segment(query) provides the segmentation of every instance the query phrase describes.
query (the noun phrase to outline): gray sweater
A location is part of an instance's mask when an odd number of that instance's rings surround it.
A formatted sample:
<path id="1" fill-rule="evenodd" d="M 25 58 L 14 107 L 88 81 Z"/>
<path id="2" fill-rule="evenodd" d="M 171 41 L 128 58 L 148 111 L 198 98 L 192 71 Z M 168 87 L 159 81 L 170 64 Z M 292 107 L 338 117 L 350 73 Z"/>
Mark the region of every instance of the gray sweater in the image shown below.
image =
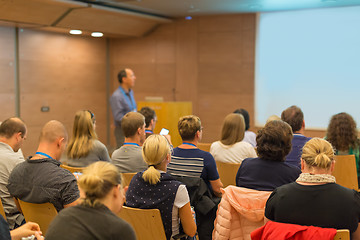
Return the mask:
<path id="1" fill-rule="evenodd" d="M 63 162 L 66 164 L 70 166 L 77 167 L 85 167 L 97 161 L 104 161 L 111 162 L 111 160 L 107 149 L 105 145 L 99 141 L 98 140 L 94 140 L 93 145 L 93 149 L 89 152 L 87 156 L 79 158 L 74 159 L 70 159 L 68 158 Z"/>

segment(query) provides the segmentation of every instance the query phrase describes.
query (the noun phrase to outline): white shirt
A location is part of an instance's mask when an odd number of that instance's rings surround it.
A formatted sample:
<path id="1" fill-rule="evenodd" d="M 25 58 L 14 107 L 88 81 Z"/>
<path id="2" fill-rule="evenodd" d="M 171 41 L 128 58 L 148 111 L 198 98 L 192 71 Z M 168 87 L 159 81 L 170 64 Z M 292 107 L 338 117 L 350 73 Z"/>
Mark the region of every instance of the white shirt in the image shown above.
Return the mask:
<path id="1" fill-rule="evenodd" d="M 244 139 L 241 141 L 249 143 L 254 147 L 256 147 L 257 143 L 256 145 L 256 134 L 254 132 L 250 131 L 245 131 Z"/>
<path id="2" fill-rule="evenodd" d="M 248 143 L 243 141 L 235 143 L 236 144 L 230 145 L 225 145 L 220 142 L 220 141 L 217 141 L 212 144 L 210 148 L 210 152 L 213 156 L 216 162 L 217 161 L 228 163 L 241 163 L 243 159 L 249 158 L 253 158 L 257 157 L 257 155 L 253 146 L 252 146 Z"/>

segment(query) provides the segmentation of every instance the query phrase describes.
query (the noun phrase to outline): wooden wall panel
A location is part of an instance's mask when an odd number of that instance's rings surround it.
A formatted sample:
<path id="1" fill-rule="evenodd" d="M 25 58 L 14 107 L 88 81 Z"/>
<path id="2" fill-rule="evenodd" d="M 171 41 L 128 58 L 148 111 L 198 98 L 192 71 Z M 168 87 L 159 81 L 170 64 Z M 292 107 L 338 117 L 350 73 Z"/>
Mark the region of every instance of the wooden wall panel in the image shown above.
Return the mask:
<path id="1" fill-rule="evenodd" d="M 106 41 L 103 39 L 97 39 L 77 37 L 53 33 L 40 32 L 29 30 L 24 30 L 19 34 L 20 52 L 21 117 L 25 120 L 28 127 L 28 139 L 24 144 L 23 150 L 25 154 L 30 154 L 35 151 L 38 143 L 39 131 L 44 123 L 52 119 L 58 120 L 64 123 L 67 128 L 69 134 L 71 135 L 74 116 L 77 110 L 89 109 L 95 113 L 97 121 L 97 133 L 100 140 L 106 144 L 106 106 L 107 102 L 106 95 Z M 40 112 L 41 106 L 50 106 L 50 112 Z"/>
<path id="2" fill-rule="evenodd" d="M 116 75 L 119 70 L 125 67 L 129 67 L 133 69 L 137 77 L 136 85 L 134 89 L 136 101 L 143 101 L 146 96 L 162 96 L 165 101 L 191 101 L 193 105 L 193 113 L 200 117 L 204 127 L 203 142 L 212 142 L 219 139 L 222 122 L 225 116 L 238 108 L 245 108 L 250 112 L 251 128 L 255 133 L 259 129 L 254 126 L 254 96 L 255 48 L 256 14 L 238 14 L 236 15 L 227 15 L 195 17 L 190 21 L 179 19 L 174 23 L 163 25 L 147 36 L 142 38 L 115 40 L 111 41 L 112 83 L 112 91 L 118 86 Z M 307 131 L 308 136 L 323 136 L 325 131 Z"/>
<path id="3" fill-rule="evenodd" d="M 15 115 L 15 96 L 14 69 L 15 45 L 14 47 L 15 32 L 14 28 L 6 27 L 0 27 L 0 76 L 0 103 L 0 121 L 4 120 Z"/>
<path id="4" fill-rule="evenodd" d="M 152 33 L 143 38 L 112 41 L 111 49 L 113 68 L 118 68 L 128 66 L 134 70 L 138 79 L 134 89 L 136 99 L 141 102 L 147 96 L 163 96 L 165 101 L 191 101 L 193 105 L 193 113 L 201 118 L 206 129 L 203 136 L 203 142 L 211 142 L 217 140 L 222 122 L 225 115 L 240 107 L 247 108 L 252 115 L 254 110 L 254 77 L 255 31 L 255 14 L 247 14 L 243 15 L 234 15 L 195 17 L 190 21 L 179 19 L 174 23 L 164 25 Z M 113 89 L 119 85 L 115 82 Z"/>

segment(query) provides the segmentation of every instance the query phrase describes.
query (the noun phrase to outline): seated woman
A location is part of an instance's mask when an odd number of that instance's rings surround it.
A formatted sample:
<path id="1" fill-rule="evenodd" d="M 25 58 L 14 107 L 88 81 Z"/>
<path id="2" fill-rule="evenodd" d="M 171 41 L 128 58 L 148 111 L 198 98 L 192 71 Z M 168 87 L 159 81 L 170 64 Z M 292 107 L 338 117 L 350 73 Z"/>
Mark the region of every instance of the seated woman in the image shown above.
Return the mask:
<path id="1" fill-rule="evenodd" d="M 263 129 L 259 130 L 258 134 L 256 138 L 257 144 L 257 151 L 260 158 L 249 158 L 244 160 L 240 166 L 236 176 L 236 186 L 243 187 L 263 191 L 271 191 L 278 187 L 296 180 L 301 172 L 299 168 L 295 166 L 284 163 L 286 155 L 291 151 L 292 132 L 291 127 L 286 123 L 280 120 L 275 120 L 267 123 Z"/>
<path id="2" fill-rule="evenodd" d="M 93 113 L 87 110 L 77 111 L 75 117 L 73 129 L 73 135 L 68 144 L 67 153 L 67 160 L 64 161 L 64 163 L 70 166 L 77 167 L 85 167 L 94 162 L 99 161 L 104 161 L 111 162 L 110 157 L 107 149 L 104 144 L 97 140 L 97 136 L 95 132 L 95 117 Z"/>
<path id="3" fill-rule="evenodd" d="M 96 162 L 87 167 L 84 171 L 78 182 L 79 186 L 85 197 L 79 205 L 69 208 L 63 209 L 54 219 L 50 225 L 46 235 L 46 240 L 69 239 L 98 239 L 125 239 L 136 240 L 135 232 L 129 224 L 116 215 L 121 210 L 124 200 L 124 195 L 121 185 L 121 177 L 116 167 L 110 163 L 104 162 Z"/>
<path id="4" fill-rule="evenodd" d="M 253 146 L 248 143 L 243 141 L 244 137 L 245 130 L 245 126 L 244 117 L 240 114 L 231 113 L 225 117 L 222 127 L 221 136 L 221 140 L 213 143 L 210 148 L 210 152 L 213 156 L 216 161 L 224 162 L 229 163 L 241 163 L 243 159 L 248 158 L 253 158 L 257 157 L 256 153 Z"/>
<path id="5" fill-rule="evenodd" d="M 342 229 L 349 229 L 353 239 L 360 239 L 359 221 L 360 217 L 360 197 L 358 192 L 341 186 L 335 183 L 335 177 L 331 175 L 335 165 L 334 156 L 334 151 L 330 143 L 323 139 L 317 138 L 313 138 L 306 143 L 303 148 L 301 163 L 302 174 L 295 182 L 280 187 L 274 190 L 267 202 L 265 212 L 265 217 L 270 220 L 278 222 L 320 227 Z"/>
<path id="6" fill-rule="evenodd" d="M 358 138 L 358 133 L 356 123 L 352 117 L 352 116 L 344 112 L 336 114 L 332 117 L 329 124 L 327 129 L 326 140 L 328 140 L 336 150 L 336 155 L 355 155 L 357 171 L 358 181 L 360 184 L 360 157 L 359 159 L 360 151 L 360 142 Z"/>
<path id="7" fill-rule="evenodd" d="M 142 148 L 142 154 L 145 161 L 149 166 L 146 171 L 137 173 L 133 178 L 126 194 L 126 205 L 130 207 L 145 209 L 159 209 L 160 211 L 167 239 L 171 239 L 171 237 L 179 233 L 179 217 L 184 231 L 189 236 L 194 236 L 196 232 L 196 225 L 192 215 L 187 189 L 183 184 L 173 179 L 170 175 L 165 172 L 168 164 L 171 160 L 171 148 L 164 136 L 154 134 L 148 137 L 145 141 Z"/>

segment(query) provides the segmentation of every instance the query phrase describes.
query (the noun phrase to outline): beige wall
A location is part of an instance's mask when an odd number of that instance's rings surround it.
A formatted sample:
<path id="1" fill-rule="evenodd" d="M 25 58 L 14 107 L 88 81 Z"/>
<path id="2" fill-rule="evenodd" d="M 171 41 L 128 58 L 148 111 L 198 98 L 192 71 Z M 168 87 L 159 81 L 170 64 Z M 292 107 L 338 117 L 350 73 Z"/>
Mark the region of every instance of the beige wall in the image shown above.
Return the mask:
<path id="1" fill-rule="evenodd" d="M 40 130 L 44 123 L 52 119 L 58 120 L 64 123 L 71 135 L 73 121 L 76 111 L 84 109 L 93 111 L 96 115 L 97 121 L 97 132 L 101 141 L 106 141 L 106 106 L 107 102 L 106 95 L 106 39 L 85 38 L 54 33 L 41 32 L 25 29 L 19 32 L 19 68 L 20 90 L 20 115 L 28 127 L 28 135 L 23 147 L 23 152 L 27 155 L 34 153 L 37 147 Z M 14 57 L 14 28 L 0 27 L 0 47 L 5 46 L 1 51 L 1 76 L 0 84 L 5 85 L 0 89 L 1 109 L 1 120 L 15 115 L 13 67 L 9 67 Z M 41 106 L 50 106 L 50 112 L 40 112 Z M 7 39 L 6 45 L 1 43 Z"/>
<path id="2" fill-rule="evenodd" d="M 145 37 L 139 38 L 110 40 L 109 48 L 110 56 L 110 94 L 118 85 L 116 76 L 119 70 L 128 67 L 133 69 L 137 77 L 136 85 L 134 89 L 136 101 L 144 101 L 146 96 L 161 96 L 166 101 L 192 101 L 194 113 L 201 118 L 204 125 L 203 142 L 212 142 L 219 138 L 222 121 L 227 114 L 240 107 L 247 109 L 251 116 L 252 130 L 257 131 L 253 125 L 254 107 L 254 70 L 256 18 L 255 14 L 239 14 L 231 15 L 195 17 L 190 21 L 180 19 L 172 23 L 163 25 Z M 29 128 L 28 138 L 23 147 L 25 155 L 32 154 L 36 149 L 38 136 L 42 125 L 50 119 L 58 119 L 66 125 L 70 135 L 74 115 L 77 110 L 88 109 L 96 113 L 97 123 L 97 132 L 101 141 L 107 144 L 107 120 L 106 109 L 109 100 L 106 91 L 106 57 L 107 45 L 106 40 L 37 31 L 26 29 L 19 31 L 19 43 L 20 113 Z M 0 99 L 1 103 L 0 120 L 15 115 L 14 54 L 15 29 L 10 27 L 0 27 Z M 323 136 L 325 131 L 308 131 L 308 136 Z M 42 113 L 39 108 L 46 105 L 50 107 L 50 112 Z M 112 146 L 114 146 L 114 137 L 111 130 L 110 137 Z"/>
<path id="3" fill-rule="evenodd" d="M 254 66 L 255 44 L 255 14 L 229 15 L 193 18 L 191 21 L 179 20 L 174 23 L 164 25 L 144 38 L 135 39 L 115 40 L 111 41 L 112 83 L 113 90 L 118 86 L 115 77 L 117 71 L 126 66 L 134 70 L 138 78 L 134 90 L 137 101 L 142 100 L 147 96 L 161 96 L 166 101 L 192 101 L 194 113 L 201 118 L 204 125 L 203 142 L 211 142 L 218 139 L 223 118 L 237 108 L 242 107 L 247 109 L 253 116 L 254 108 Z"/>

